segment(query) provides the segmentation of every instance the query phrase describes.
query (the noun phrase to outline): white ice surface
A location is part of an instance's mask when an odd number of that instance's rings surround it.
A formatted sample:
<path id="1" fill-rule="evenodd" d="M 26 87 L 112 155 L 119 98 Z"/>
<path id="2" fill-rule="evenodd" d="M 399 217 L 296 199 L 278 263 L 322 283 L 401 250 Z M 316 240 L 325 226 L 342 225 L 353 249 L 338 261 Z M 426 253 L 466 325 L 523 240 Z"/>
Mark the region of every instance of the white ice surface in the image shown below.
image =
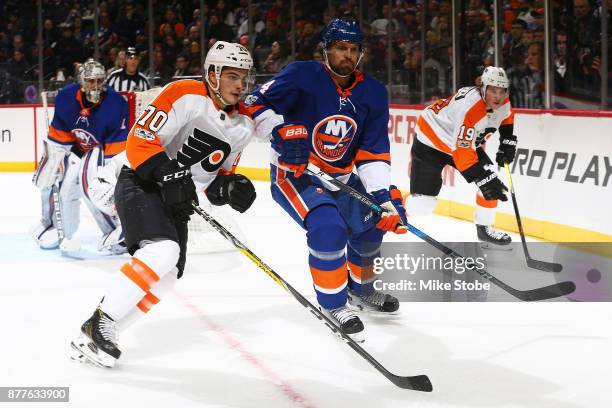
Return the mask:
<path id="1" fill-rule="evenodd" d="M 404 375 L 428 374 L 435 388 L 430 394 L 397 389 L 329 331 L 242 254 L 190 257 L 184 278 L 179 281 L 174 292 L 119 338 L 123 355 L 114 369 L 102 369 L 72 362 L 68 357 L 69 341 L 77 334 L 81 323 L 90 316 L 108 285 L 110 277 L 127 258 L 99 255 L 94 248 L 99 233 L 85 209 L 79 236 L 85 245 L 79 259 L 64 258 L 56 251 L 40 251 L 26 233 L 39 215 L 39 197 L 27 174 L 0 174 L 0 301 L 0 386 L 70 386 L 70 403 L 51 406 L 88 407 L 388 407 L 612 407 L 612 394 L 608 390 L 611 366 L 612 310 L 609 303 L 402 303 L 403 315 L 391 320 L 364 317 L 368 335 L 364 348 L 392 371 Z M 311 301 L 315 300 L 308 268 L 304 234 L 271 200 L 267 183 L 257 183 L 258 199 L 251 210 L 237 217 L 253 251 Z M 473 224 L 433 215 L 417 225 L 439 240 L 474 240 Z M 415 237 L 405 236 L 394 239 L 416 241 Z M 16 407 L 42 406 L 20 402 Z"/>

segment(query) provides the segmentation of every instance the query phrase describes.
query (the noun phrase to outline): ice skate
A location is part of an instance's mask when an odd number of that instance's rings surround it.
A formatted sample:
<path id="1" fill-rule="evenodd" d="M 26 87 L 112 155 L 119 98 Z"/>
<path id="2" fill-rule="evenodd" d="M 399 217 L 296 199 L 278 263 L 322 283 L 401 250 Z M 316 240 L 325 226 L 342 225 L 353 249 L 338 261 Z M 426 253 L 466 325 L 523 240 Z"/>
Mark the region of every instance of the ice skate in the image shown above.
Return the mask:
<path id="1" fill-rule="evenodd" d="M 511 237 L 507 234 L 501 231 L 497 231 L 490 226 L 480 225 L 476 225 L 477 233 L 478 238 L 481 243 L 482 247 L 487 248 L 491 248 L 511 250 L 512 249 L 509 245 L 512 241 Z"/>
<path id="2" fill-rule="evenodd" d="M 81 334 L 75 339 L 71 343 L 72 348 L 77 352 L 72 354 L 72 358 L 76 360 L 81 360 L 83 359 L 76 353 L 81 353 L 90 362 L 98 366 L 112 368 L 121 354 L 117 344 L 117 335 L 116 324 L 114 320 L 100 309 L 98 307 L 90 319 L 89 319 L 81 326 Z"/>
<path id="3" fill-rule="evenodd" d="M 382 315 L 394 315 L 399 314 L 399 303 L 398 299 L 388 294 L 374 290 L 371 294 L 364 296 L 360 296 L 351 290 L 349 288 L 348 295 L 348 301 L 349 307 L 353 310 L 372 313 Z"/>
<path id="4" fill-rule="evenodd" d="M 320 310 L 329 318 L 341 328 L 345 334 L 349 335 L 354 341 L 361 343 L 365 341 L 364 332 L 364 326 L 361 320 L 353 312 L 353 311 L 346 306 L 342 306 L 338 308 L 329 310 L 320 307 Z"/>

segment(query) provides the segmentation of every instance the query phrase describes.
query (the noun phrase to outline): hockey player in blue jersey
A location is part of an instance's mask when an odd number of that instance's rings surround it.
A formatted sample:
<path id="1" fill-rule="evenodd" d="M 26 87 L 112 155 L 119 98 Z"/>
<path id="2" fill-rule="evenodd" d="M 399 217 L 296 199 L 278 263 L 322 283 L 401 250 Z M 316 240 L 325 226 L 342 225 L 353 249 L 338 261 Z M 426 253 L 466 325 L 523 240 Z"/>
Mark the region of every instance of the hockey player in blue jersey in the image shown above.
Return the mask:
<path id="1" fill-rule="evenodd" d="M 292 63 L 248 97 L 246 103 L 256 122 L 256 135 L 269 137 L 272 143 L 271 164 L 271 189 L 273 198 L 297 222 L 306 230 L 310 270 L 321 310 L 357 341 L 363 341 L 363 324 L 353 310 L 361 310 L 386 314 L 397 312 L 400 304 L 395 297 L 373 290 L 373 260 L 377 255 L 385 232 L 405 233 L 407 222 L 399 190 L 390 184 L 390 145 L 388 137 L 388 98 L 386 89 L 381 83 L 359 71 L 357 67 L 363 55 L 363 34 L 354 20 L 333 19 L 327 27 L 323 35 L 325 63 L 313 61 Z M 340 191 L 331 191 L 315 177 L 303 173 L 309 162 L 363 193 L 368 194 L 387 211 L 381 218 L 357 201 Z"/>
<path id="2" fill-rule="evenodd" d="M 112 89 L 104 87 L 105 71 L 101 64 L 93 60 L 88 60 L 80 68 L 79 83 L 69 84 L 59 91 L 55 100 L 55 111 L 44 146 L 44 152 L 33 179 L 34 184 L 41 189 L 42 201 L 42 215 L 40 223 L 33 230 L 33 236 L 42 249 L 60 248 L 66 251 L 79 250 L 80 242 L 72 238 L 79 225 L 80 198 L 86 203 L 103 235 L 97 248 L 115 253 L 126 252 L 121 243 L 123 236 L 114 204 L 115 167 L 117 162 L 112 158 L 125 150 L 128 128 L 128 108 L 126 100 Z"/>

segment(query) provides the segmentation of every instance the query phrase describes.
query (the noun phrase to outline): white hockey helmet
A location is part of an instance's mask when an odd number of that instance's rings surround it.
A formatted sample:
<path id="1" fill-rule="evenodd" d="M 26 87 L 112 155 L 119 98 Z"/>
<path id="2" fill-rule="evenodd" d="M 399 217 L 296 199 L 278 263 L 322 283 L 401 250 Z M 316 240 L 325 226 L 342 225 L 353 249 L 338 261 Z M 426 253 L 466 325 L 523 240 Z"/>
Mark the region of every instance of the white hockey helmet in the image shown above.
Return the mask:
<path id="1" fill-rule="evenodd" d="M 103 84 L 98 85 L 97 83 L 93 85 L 87 82 L 91 80 L 96 80 L 102 84 L 106 77 L 106 73 L 103 65 L 93 59 L 89 59 L 79 67 L 79 82 L 86 97 L 91 103 L 98 103 L 102 92 L 104 88 Z"/>
<path id="2" fill-rule="evenodd" d="M 243 93 L 247 93 L 250 86 L 254 81 L 253 60 L 251 55 L 247 48 L 237 43 L 231 43 L 223 41 L 217 41 L 207 53 L 204 64 L 204 76 L 207 83 L 224 105 L 228 105 L 221 96 L 220 89 L 220 83 L 219 79 L 223 68 L 227 67 L 248 70 L 247 85 Z M 218 83 L 214 87 L 210 81 L 209 74 L 212 66 Z"/>
<path id="3" fill-rule="evenodd" d="M 509 86 L 509 80 L 506 73 L 504 69 L 500 67 L 488 66 L 484 70 L 481 77 L 482 85 L 485 90 L 487 86 L 493 86 L 503 88 L 508 90 Z"/>

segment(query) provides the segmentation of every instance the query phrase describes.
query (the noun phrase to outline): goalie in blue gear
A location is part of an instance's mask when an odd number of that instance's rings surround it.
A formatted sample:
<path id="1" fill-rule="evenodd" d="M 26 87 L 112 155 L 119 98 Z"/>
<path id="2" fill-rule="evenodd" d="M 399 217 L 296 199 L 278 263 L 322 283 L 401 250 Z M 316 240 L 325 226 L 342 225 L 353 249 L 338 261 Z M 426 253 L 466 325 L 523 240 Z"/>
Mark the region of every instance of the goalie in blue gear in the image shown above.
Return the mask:
<path id="1" fill-rule="evenodd" d="M 292 63 L 248 97 L 246 103 L 256 122 L 256 135 L 272 139 L 271 167 L 272 197 L 306 232 L 310 269 L 318 302 L 323 312 L 357 341 L 363 340 L 363 324 L 353 310 L 390 314 L 397 312 L 399 305 L 397 298 L 374 290 L 373 260 L 378 255 L 384 232 L 405 233 L 407 223 L 400 192 L 390 183 L 390 147 L 387 129 L 389 113 L 387 91 L 382 84 L 356 69 L 363 55 L 363 35 L 356 21 L 345 19 L 333 19 L 324 32 L 324 63 L 313 61 Z M 342 191 L 334 191 L 315 177 L 303 173 L 308 165 L 314 165 L 361 192 L 369 195 L 387 211 L 381 218 Z"/>
<path id="2" fill-rule="evenodd" d="M 128 128 L 128 108 L 126 100 L 112 89 L 104 87 L 105 71 L 101 64 L 93 60 L 88 60 L 80 68 L 79 83 L 69 84 L 59 91 L 55 100 L 55 112 L 48 130 L 48 136 L 44 143 L 44 152 L 37 167 L 33 180 L 34 184 L 41 189 L 42 205 L 42 215 L 40 223 L 33 229 L 32 234 L 42 249 L 53 249 L 59 247 L 66 251 L 79 250 L 80 242 L 73 237 L 79 226 L 79 213 L 81 199 L 87 205 L 103 235 L 97 249 L 119 253 L 126 252 L 122 245 L 123 235 L 114 204 L 114 187 L 116 180 L 117 161 L 112 158 L 124 151 Z"/>

